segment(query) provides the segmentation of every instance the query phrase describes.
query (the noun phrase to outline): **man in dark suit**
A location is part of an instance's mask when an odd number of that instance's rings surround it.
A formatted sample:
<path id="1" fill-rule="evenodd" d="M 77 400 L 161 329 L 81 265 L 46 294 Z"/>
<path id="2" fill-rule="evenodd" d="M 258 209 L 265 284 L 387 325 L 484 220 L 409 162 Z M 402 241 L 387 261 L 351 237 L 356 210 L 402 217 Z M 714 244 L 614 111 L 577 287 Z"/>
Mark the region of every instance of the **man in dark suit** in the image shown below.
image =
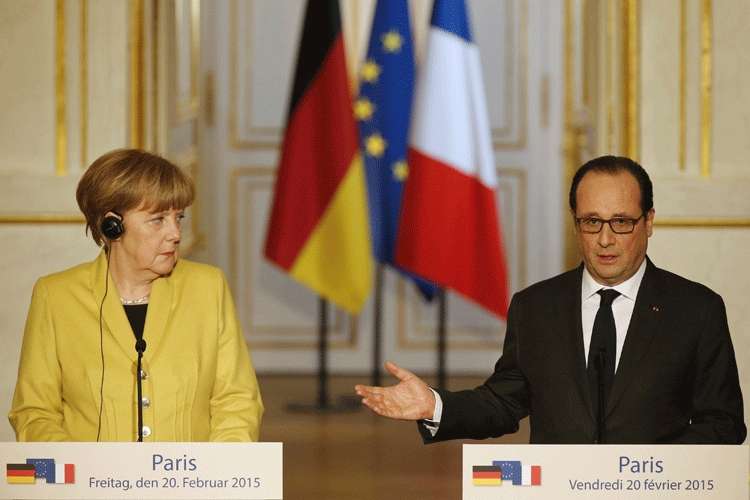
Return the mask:
<path id="1" fill-rule="evenodd" d="M 519 420 L 530 414 L 531 443 L 742 443 L 746 435 L 742 398 L 734 353 L 722 298 L 704 286 L 655 267 L 646 256 L 648 238 L 652 235 L 654 217 L 652 184 L 644 168 L 628 158 L 607 156 L 591 160 L 579 169 L 572 182 L 569 201 L 583 262 L 578 268 L 533 285 L 514 295 L 510 304 L 504 348 L 493 373 L 484 384 L 472 390 L 454 392 L 432 389 L 416 376 L 390 362 L 385 367 L 401 381 L 393 387 L 355 387 L 364 404 L 382 416 L 417 421 L 425 443 L 460 438 L 483 439 L 517 431 Z"/>

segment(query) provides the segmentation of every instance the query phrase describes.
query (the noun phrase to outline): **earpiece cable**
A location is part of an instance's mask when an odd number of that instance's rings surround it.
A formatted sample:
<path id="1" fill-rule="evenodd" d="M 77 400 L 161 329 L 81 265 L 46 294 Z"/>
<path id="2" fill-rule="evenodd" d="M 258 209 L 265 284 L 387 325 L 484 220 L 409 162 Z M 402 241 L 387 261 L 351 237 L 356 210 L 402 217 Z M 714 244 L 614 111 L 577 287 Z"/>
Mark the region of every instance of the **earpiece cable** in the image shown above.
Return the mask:
<path id="1" fill-rule="evenodd" d="M 107 264 L 105 280 L 105 290 L 101 302 L 99 310 L 100 345 L 101 365 L 102 366 L 100 388 L 100 401 L 98 417 L 97 436 L 96 441 L 100 442 L 101 423 L 103 408 L 103 390 L 105 369 L 105 365 L 103 345 L 103 322 L 102 324 L 103 316 L 103 307 L 108 291 L 108 284 L 111 250 L 107 248 L 106 252 L 107 254 Z"/>

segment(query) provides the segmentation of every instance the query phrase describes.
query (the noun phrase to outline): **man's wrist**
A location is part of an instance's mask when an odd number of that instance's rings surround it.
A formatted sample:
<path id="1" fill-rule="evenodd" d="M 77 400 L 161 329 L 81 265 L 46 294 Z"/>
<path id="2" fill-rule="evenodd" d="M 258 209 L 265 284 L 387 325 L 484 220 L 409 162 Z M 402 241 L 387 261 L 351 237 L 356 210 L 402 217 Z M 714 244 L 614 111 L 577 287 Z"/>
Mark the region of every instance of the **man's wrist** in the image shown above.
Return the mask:
<path id="1" fill-rule="evenodd" d="M 437 401 L 438 396 L 436 392 L 430 387 L 430 396 L 429 401 L 430 399 L 429 407 L 425 408 L 425 410 L 422 415 L 423 420 L 433 421 L 435 414 L 435 408 Z"/>
<path id="2" fill-rule="evenodd" d="M 424 419 L 432 422 L 436 425 L 440 423 L 442 416 L 442 410 L 443 408 L 442 399 L 439 394 L 434 389 L 430 388 L 433 398 L 433 406 L 430 415 Z"/>

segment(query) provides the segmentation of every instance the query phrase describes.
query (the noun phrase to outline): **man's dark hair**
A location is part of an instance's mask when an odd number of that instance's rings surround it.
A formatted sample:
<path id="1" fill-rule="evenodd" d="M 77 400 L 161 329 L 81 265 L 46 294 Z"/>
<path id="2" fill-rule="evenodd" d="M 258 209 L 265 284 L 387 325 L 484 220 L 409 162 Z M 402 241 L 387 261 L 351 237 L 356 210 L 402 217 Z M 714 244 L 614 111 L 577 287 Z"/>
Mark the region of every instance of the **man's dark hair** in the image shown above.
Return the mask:
<path id="1" fill-rule="evenodd" d="M 641 198 L 640 202 L 642 214 L 645 214 L 653 208 L 653 186 L 648 174 L 642 166 L 630 158 L 617 156 L 608 155 L 595 158 L 585 163 L 578 169 L 573 178 L 569 194 L 569 204 L 571 209 L 575 214 L 577 206 L 577 202 L 576 197 L 578 185 L 586 174 L 590 172 L 597 172 L 615 175 L 623 171 L 631 174 L 637 181 L 639 185 Z"/>

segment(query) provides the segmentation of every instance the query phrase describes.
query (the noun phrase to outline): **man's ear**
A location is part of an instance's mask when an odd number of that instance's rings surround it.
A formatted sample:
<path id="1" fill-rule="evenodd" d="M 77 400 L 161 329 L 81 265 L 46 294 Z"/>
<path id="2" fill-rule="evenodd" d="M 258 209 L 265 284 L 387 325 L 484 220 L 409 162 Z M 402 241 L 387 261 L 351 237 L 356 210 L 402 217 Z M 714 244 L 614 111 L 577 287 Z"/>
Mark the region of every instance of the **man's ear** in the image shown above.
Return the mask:
<path id="1" fill-rule="evenodd" d="M 651 237 L 653 233 L 653 224 L 655 216 L 655 212 L 654 208 L 652 208 L 646 213 L 645 217 L 645 221 L 647 233 L 648 237 Z"/>
<path id="2" fill-rule="evenodd" d="M 576 216 L 575 212 L 571 209 L 569 212 L 570 216 L 572 220 L 572 233 L 575 237 L 578 233 L 578 227 L 576 221 Z"/>

